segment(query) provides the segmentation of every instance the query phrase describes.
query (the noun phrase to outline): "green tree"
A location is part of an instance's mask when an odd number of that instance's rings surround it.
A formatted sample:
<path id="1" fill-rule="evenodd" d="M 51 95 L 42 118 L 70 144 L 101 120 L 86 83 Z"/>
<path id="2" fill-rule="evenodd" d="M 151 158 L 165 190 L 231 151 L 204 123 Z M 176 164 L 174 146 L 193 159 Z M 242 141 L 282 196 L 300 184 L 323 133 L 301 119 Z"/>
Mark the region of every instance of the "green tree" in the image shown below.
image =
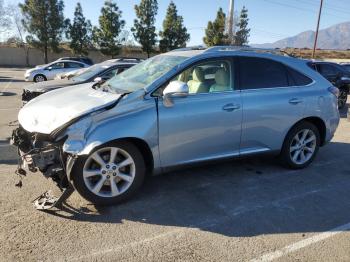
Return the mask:
<path id="1" fill-rule="evenodd" d="M 6 31 L 10 28 L 11 24 L 11 20 L 4 5 L 4 4 L 3 0 L 0 0 L 0 32 L 4 32 Z"/>
<path id="2" fill-rule="evenodd" d="M 140 4 L 135 6 L 135 8 L 137 19 L 134 20 L 134 26 L 131 30 L 133 33 L 135 40 L 140 43 L 144 52 L 146 52 L 148 57 L 150 57 L 150 53 L 154 50 L 154 46 L 156 43 L 156 36 L 157 38 L 155 23 L 155 17 L 157 14 L 158 9 L 158 5 L 157 0 L 141 0 Z"/>
<path id="3" fill-rule="evenodd" d="M 204 43 L 208 46 L 222 45 L 226 45 L 227 43 L 228 37 L 226 33 L 225 32 L 225 28 L 226 16 L 222 9 L 223 8 L 219 8 L 216 19 L 212 22 L 213 21 L 209 21 L 207 27 L 205 31 L 205 36 L 203 39 Z"/>
<path id="4" fill-rule="evenodd" d="M 235 45 L 241 46 L 247 44 L 248 44 L 249 41 L 248 41 L 250 34 L 250 30 L 248 27 L 249 18 L 248 17 L 248 10 L 247 10 L 244 5 L 243 7 L 240 14 L 239 22 L 237 23 L 237 27 L 239 28 L 235 35 L 234 40 Z"/>
<path id="5" fill-rule="evenodd" d="M 59 52 L 59 44 L 61 40 L 61 36 L 65 29 L 65 22 L 63 13 L 64 5 L 63 0 L 24 0 L 24 3 L 19 5 L 24 17 L 22 22 L 26 30 L 29 34 L 26 39 L 28 43 L 37 48 L 42 50 L 44 54 L 44 59 L 46 64 L 48 61 L 48 50 L 55 52 Z"/>
<path id="6" fill-rule="evenodd" d="M 69 47 L 72 49 L 74 54 L 83 55 L 88 55 L 88 50 L 91 46 L 92 36 L 92 28 L 90 20 L 86 20 L 83 14 L 81 4 L 78 2 L 75 9 L 73 23 L 68 22 L 68 28 L 66 32 L 66 37 L 71 40 Z"/>
<path id="7" fill-rule="evenodd" d="M 119 54 L 121 50 L 121 43 L 120 45 L 121 40 L 119 36 L 121 32 L 125 25 L 125 21 L 121 19 L 122 13 L 116 3 L 110 0 L 104 2 L 104 6 L 101 10 L 101 14 L 99 18 L 99 28 L 94 27 L 93 32 L 93 40 L 100 50 L 102 54 L 111 56 L 113 58 Z"/>
<path id="8" fill-rule="evenodd" d="M 26 66 L 29 66 L 29 46 L 25 41 L 25 35 L 26 31 L 24 25 L 22 24 L 23 16 L 19 7 L 18 4 L 11 4 L 9 5 L 8 6 L 8 12 L 11 17 L 12 23 L 12 31 L 14 34 L 13 40 L 17 41 L 16 42 L 16 45 L 22 48 L 24 52 L 26 60 Z"/>
<path id="9" fill-rule="evenodd" d="M 164 52 L 172 50 L 178 48 L 186 46 L 186 42 L 190 39 L 190 35 L 187 32 L 187 28 L 183 24 L 183 17 L 178 15 L 176 6 L 172 0 L 168 7 L 165 19 L 163 22 L 163 31 L 160 31 L 159 34 L 161 38 L 159 45 L 161 51 Z"/>

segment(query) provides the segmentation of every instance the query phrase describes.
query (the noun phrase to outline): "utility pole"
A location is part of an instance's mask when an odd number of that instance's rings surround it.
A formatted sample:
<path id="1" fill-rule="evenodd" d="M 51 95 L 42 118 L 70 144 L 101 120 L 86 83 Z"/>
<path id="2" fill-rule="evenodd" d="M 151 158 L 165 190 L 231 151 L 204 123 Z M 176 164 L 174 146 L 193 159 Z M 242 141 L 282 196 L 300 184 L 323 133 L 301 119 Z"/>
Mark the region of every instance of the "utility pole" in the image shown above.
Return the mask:
<path id="1" fill-rule="evenodd" d="M 323 0 L 321 0 L 320 3 L 320 7 L 318 17 L 317 26 L 315 34 L 315 38 L 313 50 L 312 56 L 313 60 L 315 58 L 315 54 L 316 50 L 318 37 L 319 29 L 320 20 L 322 11 L 323 4 Z"/>
<path id="2" fill-rule="evenodd" d="M 227 23 L 228 37 L 231 45 L 232 43 L 233 45 L 235 32 L 234 15 L 234 0 L 230 0 L 229 10 L 228 21 Z"/>

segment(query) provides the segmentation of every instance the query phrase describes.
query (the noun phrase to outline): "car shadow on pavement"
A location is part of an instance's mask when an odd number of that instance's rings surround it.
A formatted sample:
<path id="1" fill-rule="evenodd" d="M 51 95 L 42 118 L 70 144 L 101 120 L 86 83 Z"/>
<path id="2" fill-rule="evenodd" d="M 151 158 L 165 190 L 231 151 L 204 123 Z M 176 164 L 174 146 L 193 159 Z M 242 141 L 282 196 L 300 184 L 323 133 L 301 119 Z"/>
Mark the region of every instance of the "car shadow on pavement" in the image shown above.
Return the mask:
<path id="1" fill-rule="evenodd" d="M 10 83 L 10 82 L 12 83 L 17 82 L 21 82 L 25 83 L 25 81 L 20 79 L 9 78 L 5 78 L 0 76 L 0 83 Z"/>
<path id="2" fill-rule="evenodd" d="M 331 143 L 326 147 L 321 149 L 317 158 L 311 166 L 302 170 L 287 170 L 280 166 L 276 159 L 269 157 L 251 158 L 219 163 L 188 169 L 148 178 L 140 193 L 130 201 L 116 206 L 106 207 L 96 207 L 91 204 L 77 207 L 69 201 L 61 210 L 46 211 L 50 214 L 70 220 L 82 221 L 96 223 L 122 223 L 126 220 L 149 224 L 174 227 L 195 228 L 228 236 L 242 236 L 246 237 L 267 234 L 298 233 L 321 232 L 349 222 L 350 218 L 350 168 L 347 163 L 350 155 L 350 144 L 344 143 Z"/>
<path id="3" fill-rule="evenodd" d="M 12 92 L 4 92 L 0 91 L 0 97 L 3 96 L 13 96 L 18 95 L 16 93 Z"/>

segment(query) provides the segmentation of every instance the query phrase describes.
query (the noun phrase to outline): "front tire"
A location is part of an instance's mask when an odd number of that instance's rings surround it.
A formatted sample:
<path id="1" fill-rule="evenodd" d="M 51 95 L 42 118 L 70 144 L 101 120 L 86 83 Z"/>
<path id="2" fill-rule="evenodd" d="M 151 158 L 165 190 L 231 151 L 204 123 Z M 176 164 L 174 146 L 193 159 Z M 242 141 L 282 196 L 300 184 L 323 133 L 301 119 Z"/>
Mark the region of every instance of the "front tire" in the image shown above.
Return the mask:
<path id="1" fill-rule="evenodd" d="M 47 81 L 47 79 L 44 75 L 40 74 L 38 75 L 36 75 L 33 80 L 35 81 L 33 82 L 40 82 Z"/>
<path id="2" fill-rule="evenodd" d="M 128 199 L 134 195 L 143 183 L 145 175 L 145 165 L 143 157 L 139 150 L 134 144 L 127 142 L 118 142 L 105 145 L 96 149 L 87 156 L 83 157 L 79 157 L 73 167 L 72 181 L 75 187 L 82 197 L 91 202 L 97 205 L 110 205 L 119 203 Z"/>
<path id="3" fill-rule="evenodd" d="M 292 169 L 299 169 L 307 167 L 314 159 L 319 149 L 320 143 L 320 136 L 319 132 L 317 128 L 314 124 L 305 121 L 298 124 L 293 127 L 288 133 L 285 139 L 282 150 L 280 156 L 285 166 Z"/>

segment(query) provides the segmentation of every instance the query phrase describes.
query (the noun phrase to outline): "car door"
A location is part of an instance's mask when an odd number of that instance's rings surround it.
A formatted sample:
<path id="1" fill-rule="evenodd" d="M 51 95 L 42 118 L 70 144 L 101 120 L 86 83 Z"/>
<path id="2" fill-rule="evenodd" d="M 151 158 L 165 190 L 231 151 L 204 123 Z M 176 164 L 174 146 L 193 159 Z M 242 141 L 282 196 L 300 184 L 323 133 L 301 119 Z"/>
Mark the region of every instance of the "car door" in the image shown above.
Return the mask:
<path id="1" fill-rule="evenodd" d="M 174 77 L 170 82 L 175 80 L 184 82 L 190 85 L 190 92 L 188 96 L 183 98 L 178 97 L 173 99 L 173 106 L 169 107 L 165 106 L 161 96 L 158 101 L 159 145 L 161 163 L 163 167 L 212 159 L 238 155 L 241 132 L 241 121 L 242 115 L 240 91 L 235 89 L 235 74 L 234 65 L 231 59 L 215 59 L 201 62 L 194 65 Z M 216 77 L 204 74 L 204 69 L 210 67 L 216 67 Z M 195 72 L 203 72 L 199 75 L 193 76 Z M 211 80 L 216 83 L 210 84 Z"/>
<path id="2" fill-rule="evenodd" d="M 305 87 L 290 83 L 292 79 L 289 79 L 289 72 L 293 72 L 296 76 L 304 77 L 299 72 L 287 67 L 281 63 L 271 59 L 255 57 L 239 57 L 239 81 L 242 92 L 243 110 L 241 147 L 240 152 L 242 155 L 280 149 L 287 133 L 294 123 L 295 123 L 302 117 L 306 102 L 303 93 Z M 313 81 L 305 76 L 304 83 L 310 83 Z"/>
<path id="3" fill-rule="evenodd" d="M 65 72 L 65 66 L 64 62 L 57 62 L 55 63 L 50 65 L 47 69 L 45 73 L 48 80 L 50 79 L 54 79 L 54 78 L 57 74 Z"/>

